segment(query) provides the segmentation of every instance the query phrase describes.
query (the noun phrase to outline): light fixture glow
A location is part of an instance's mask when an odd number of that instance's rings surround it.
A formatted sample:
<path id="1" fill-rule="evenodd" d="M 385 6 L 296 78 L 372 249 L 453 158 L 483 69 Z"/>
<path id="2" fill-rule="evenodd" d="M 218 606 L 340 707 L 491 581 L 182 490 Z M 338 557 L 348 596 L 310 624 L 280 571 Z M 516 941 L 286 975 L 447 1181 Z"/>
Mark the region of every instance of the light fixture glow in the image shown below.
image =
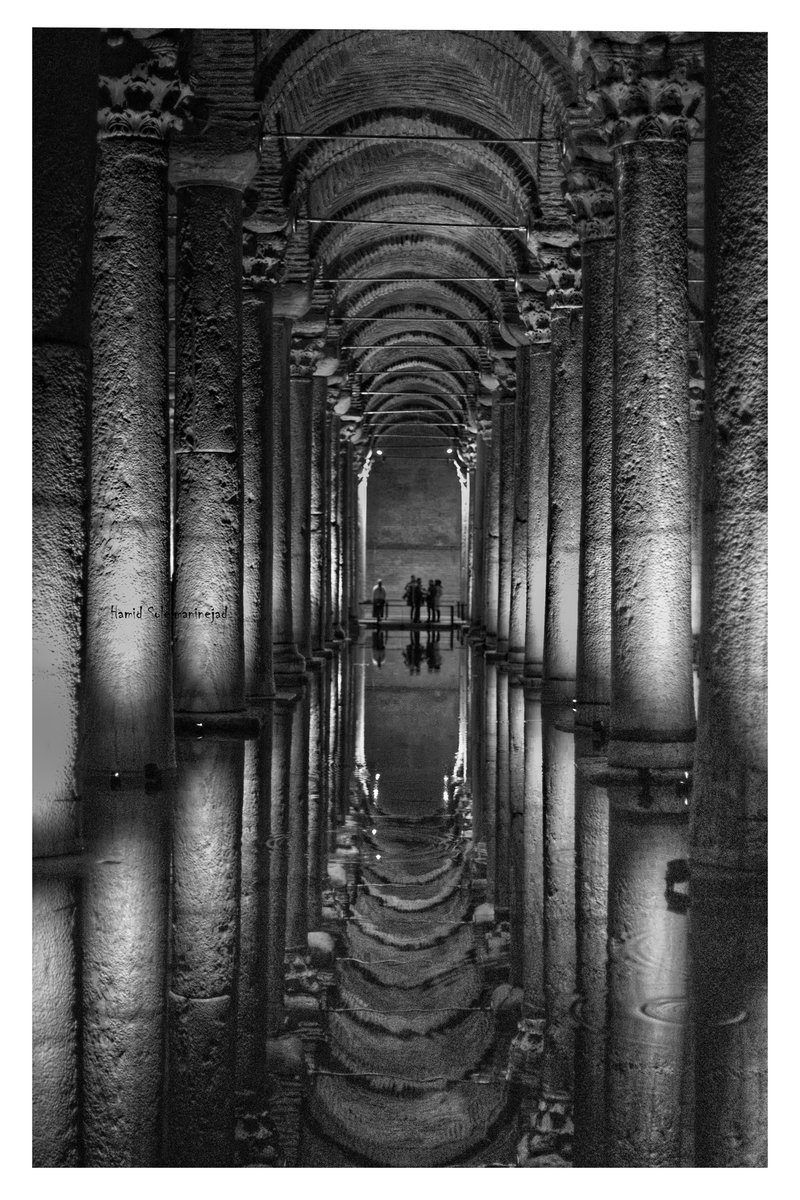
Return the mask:
<path id="1" fill-rule="evenodd" d="M 447 447 L 446 453 L 451 456 L 453 452 L 452 448 Z"/>

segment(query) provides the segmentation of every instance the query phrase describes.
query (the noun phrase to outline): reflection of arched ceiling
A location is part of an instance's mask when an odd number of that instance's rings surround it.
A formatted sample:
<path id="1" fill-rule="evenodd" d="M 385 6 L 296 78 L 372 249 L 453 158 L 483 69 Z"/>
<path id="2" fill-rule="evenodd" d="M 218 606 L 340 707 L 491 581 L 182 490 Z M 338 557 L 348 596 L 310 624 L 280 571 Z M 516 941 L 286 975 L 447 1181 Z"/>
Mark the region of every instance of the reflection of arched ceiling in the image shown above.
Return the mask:
<path id="1" fill-rule="evenodd" d="M 367 443 L 374 446 L 410 421 L 455 443 L 474 433 L 483 377 L 490 373 L 515 277 L 532 271 L 528 231 L 535 220 L 564 215 L 558 150 L 565 110 L 577 98 L 564 35 L 507 32 L 293 30 L 267 33 L 258 74 L 265 136 L 279 153 L 283 202 L 298 218 L 298 231 L 316 277 L 332 291 L 330 313 L 341 347 L 342 371 L 356 395 Z"/>

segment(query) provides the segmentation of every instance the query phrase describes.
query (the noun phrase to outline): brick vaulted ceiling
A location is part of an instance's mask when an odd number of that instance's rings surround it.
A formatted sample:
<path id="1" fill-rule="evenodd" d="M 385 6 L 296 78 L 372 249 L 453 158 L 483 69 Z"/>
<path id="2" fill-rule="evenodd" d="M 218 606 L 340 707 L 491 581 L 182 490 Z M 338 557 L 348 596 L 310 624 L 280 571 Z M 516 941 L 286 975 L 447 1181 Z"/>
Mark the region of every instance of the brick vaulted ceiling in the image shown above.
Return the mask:
<path id="1" fill-rule="evenodd" d="M 351 385 L 351 416 L 363 414 L 363 437 L 370 441 L 400 420 L 449 437 L 477 428 L 482 400 L 489 401 L 497 357 L 514 355 L 502 331 L 515 306 L 514 279 L 534 271 L 529 232 L 534 222 L 565 219 L 560 151 L 566 110 L 578 100 L 578 85 L 567 59 L 567 35 L 512 32 L 277 30 L 259 34 L 257 83 L 262 125 L 262 161 L 254 192 L 253 228 L 268 228 L 283 207 L 293 233 L 285 268 L 290 278 L 314 277 L 315 309 L 323 308 L 339 343 L 340 377 Z"/>

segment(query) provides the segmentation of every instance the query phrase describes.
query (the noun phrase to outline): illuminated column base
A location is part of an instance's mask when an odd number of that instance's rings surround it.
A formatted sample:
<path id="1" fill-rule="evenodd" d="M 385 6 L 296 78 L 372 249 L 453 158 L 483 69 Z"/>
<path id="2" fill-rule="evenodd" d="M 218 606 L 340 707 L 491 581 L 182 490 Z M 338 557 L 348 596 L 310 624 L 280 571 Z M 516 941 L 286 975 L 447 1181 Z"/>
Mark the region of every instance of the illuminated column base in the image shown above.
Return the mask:
<path id="1" fill-rule="evenodd" d="M 269 1035 L 274 1038 L 282 1030 L 283 1012 L 283 992 L 287 905 L 289 812 L 293 713 L 297 703 L 297 694 L 278 694 L 273 709 L 273 735 L 272 744 L 269 854 L 267 978 L 267 1000 Z"/>
<path id="2" fill-rule="evenodd" d="M 508 692 L 509 720 L 509 804 L 510 812 L 509 835 L 509 898 L 511 983 L 516 987 L 523 987 L 525 970 L 524 966 L 525 832 L 525 697 L 519 682 L 512 679 Z"/>

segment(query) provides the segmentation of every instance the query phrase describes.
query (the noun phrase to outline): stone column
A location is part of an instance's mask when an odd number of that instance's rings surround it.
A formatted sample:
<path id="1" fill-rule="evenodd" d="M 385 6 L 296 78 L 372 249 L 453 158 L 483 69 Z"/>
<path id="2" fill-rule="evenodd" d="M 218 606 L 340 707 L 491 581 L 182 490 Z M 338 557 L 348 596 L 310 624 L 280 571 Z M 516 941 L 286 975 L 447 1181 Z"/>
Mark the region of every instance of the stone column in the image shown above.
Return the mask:
<path id="1" fill-rule="evenodd" d="M 566 198 L 576 222 L 582 249 L 583 333 L 582 501 L 578 593 L 576 707 L 575 853 L 576 857 L 576 967 L 578 1000 L 574 1097 L 574 1162 L 580 1166 L 603 1166 L 605 1149 L 605 1084 L 608 851 L 608 797 L 603 776 L 611 691 L 611 495 L 613 384 L 613 321 L 615 246 L 613 191 L 601 165 L 583 155 L 580 143 L 567 161 Z"/>
<path id="2" fill-rule="evenodd" d="M 511 581 L 513 550 L 514 507 L 515 495 L 515 400 L 512 393 L 500 400 L 500 443 L 498 467 L 499 471 L 499 543 L 496 657 L 501 661 L 508 657 L 511 599 Z"/>
<path id="3" fill-rule="evenodd" d="M 544 628 L 547 552 L 547 530 L 549 483 L 550 399 L 552 380 L 549 328 L 545 339 L 532 343 L 530 362 L 530 409 L 528 429 L 527 469 L 528 485 L 526 625 L 524 678 L 527 686 L 541 683 L 544 648 Z"/>
<path id="4" fill-rule="evenodd" d="M 543 966 L 544 922 L 544 870 L 543 803 L 542 728 L 540 696 L 525 689 L 524 766 L 524 813 L 523 984 L 524 1012 L 526 1017 L 543 1018 L 545 1008 Z"/>
<path id="5" fill-rule="evenodd" d="M 696 1165 L 701 1166 L 766 1166 L 766 986 L 765 891 L 767 776 L 767 242 L 764 218 L 767 199 L 767 39 L 765 34 L 707 34 L 708 114 L 706 161 L 708 259 L 706 457 L 704 520 L 700 711 L 692 803 L 691 922 L 695 1007 L 696 1065 Z"/>
<path id="6" fill-rule="evenodd" d="M 326 534 L 328 526 L 326 475 L 328 463 L 327 438 L 328 421 L 327 406 L 327 378 L 315 375 L 312 385 L 312 426 L 310 500 L 310 572 L 311 634 L 312 651 L 317 654 L 322 652 L 326 639 L 326 613 L 328 608 L 326 583 L 327 571 Z"/>
<path id="7" fill-rule="evenodd" d="M 528 547 L 527 521 L 528 517 L 528 476 L 527 465 L 530 392 L 530 352 L 526 347 L 517 351 L 517 375 L 514 446 L 514 490 L 509 645 L 508 663 L 513 670 L 521 672 L 524 667 L 527 605 Z"/>
<path id="8" fill-rule="evenodd" d="M 78 887 L 72 871 L 62 870 L 67 857 L 78 849 L 78 792 L 76 781 L 85 548 L 86 416 L 90 391 L 90 336 L 92 199 L 94 183 L 99 39 L 96 30 L 36 29 L 33 35 L 33 297 L 34 319 L 33 372 L 33 795 L 34 888 L 33 893 L 33 1166 L 38 1167 L 78 1166 L 78 1081 L 76 920 Z"/>
<path id="9" fill-rule="evenodd" d="M 488 652 L 494 653 L 497 643 L 498 602 L 499 586 L 499 523 L 500 501 L 500 452 L 502 411 L 500 397 L 495 397 L 492 406 L 491 439 L 488 452 L 488 477 L 487 482 L 484 533 L 484 601 L 485 645 Z"/>
<path id="10" fill-rule="evenodd" d="M 543 1084 L 544 1097 L 562 1100 L 573 1091 L 574 1026 L 570 1009 L 575 989 L 575 864 L 574 819 L 575 785 L 573 717 L 576 672 L 578 567 L 581 497 L 582 327 L 578 249 L 574 243 L 542 247 L 538 254 L 550 286 L 552 357 L 547 564 L 542 694 L 545 918 L 544 927 L 544 973 L 546 1012 Z"/>
<path id="11" fill-rule="evenodd" d="M 160 37 L 138 41 L 127 32 L 106 40 L 101 68 L 100 140 L 95 198 L 95 237 L 93 246 L 91 480 L 87 582 L 85 682 L 83 725 L 83 829 L 92 864 L 84 882 L 82 925 L 83 1127 L 84 1165 L 94 1167 L 157 1166 L 161 1161 L 163 1066 L 169 871 L 169 816 L 175 769 L 171 673 L 166 245 L 167 157 L 165 137 L 186 96 L 176 72 L 177 47 Z"/>
<path id="12" fill-rule="evenodd" d="M 471 639 L 478 640 L 483 626 L 483 599 L 485 590 L 484 577 L 484 529 L 486 498 L 487 449 L 485 437 L 481 430 L 476 438 L 472 538 L 472 571 L 470 583 L 470 594 L 468 598 L 470 627 L 469 632 Z"/>
<path id="13" fill-rule="evenodd" d="M 701 90 L 694 80 L 698 71 L 696 48 L 661 36 L 639 35 L 635 43 L 593 41 L 590 50 L 598 80 L 591 98 L 600 107 L 613 151 L 618 236 L 615 307 L 615 363 L 613 509 L 612 685 L 609 758 L 611 766 L 685 769 L 691 765 L 694 746 L 691 619 L 691 518 L 688 389 L 687 219 L 686 215 L 687 147 Z"/>
<path id="14" fill-rule="evenodd" d="M 259 270 L 261 261 L 255 235 L 249 234 L 245 239 L 242 322 L 243 489 L 244 493 L 243 535 L 244 549 L 243 620 L 246 696 L 255 701 L 274 695 L 272 636 L 272 567 L 273 545 L 272 496 L 272 412 L 267 385 L 271 299 Z"/>
<path id="15" fill-rule="evenodd" d="M 296 335 L 292 339 L 290 357 L 290 469 L 291 575 L 294 642 L 307 663 L 311 656 L 311 508 L 313 373 L 322 348 L 321 343 Z"/>
<path id="16" fill-rule="evenodd" d="M 291 424 L 289 363 L 291 336 L 291 321 L 285 317 L 275 317 L 274 311 L 270 329 L 268 384 L 272 413 L 273 547 L 273 667 L 277 686 L 292 687 L 305 670 L 305 660 L 296 643 L 292 581 L 293 556 L 292 533 Z"/>
<path id="17" fill-rule="evenodd" d="M 168 1160 L 172 1166 L 228 1166 L 233 1164 L 236 1090 L 236 1015 L 240 901 L 240 855 L 244 777 L 245 689 L 243 597 L 243 536 L 244 532 L 242 366 L 242 194 L 255 168 L 255 155 L 226 161 L 189 152 L 174 159 L 170 170 L 177 193 L 176 272 L 176 401 L 175 434 L 177 465 L 175 557 L 174 681 L 178 732 L 178 785 L 173 821 L 173 941 L 169 1039 Z"/>
<path id="18" fill-rule="evenodd" d="M 332 415 L 330 419 L 330 477 L 331 491 L 329 523 L 330 551 L 330 604 L 332 616 L 331 635 L 334 641 L 341 641 L 345 635 L 342 623 L 342 591 L 341 546 L 342 513 L 340 467 L 340 432 L 341 422 L 338 416 Z"/>

